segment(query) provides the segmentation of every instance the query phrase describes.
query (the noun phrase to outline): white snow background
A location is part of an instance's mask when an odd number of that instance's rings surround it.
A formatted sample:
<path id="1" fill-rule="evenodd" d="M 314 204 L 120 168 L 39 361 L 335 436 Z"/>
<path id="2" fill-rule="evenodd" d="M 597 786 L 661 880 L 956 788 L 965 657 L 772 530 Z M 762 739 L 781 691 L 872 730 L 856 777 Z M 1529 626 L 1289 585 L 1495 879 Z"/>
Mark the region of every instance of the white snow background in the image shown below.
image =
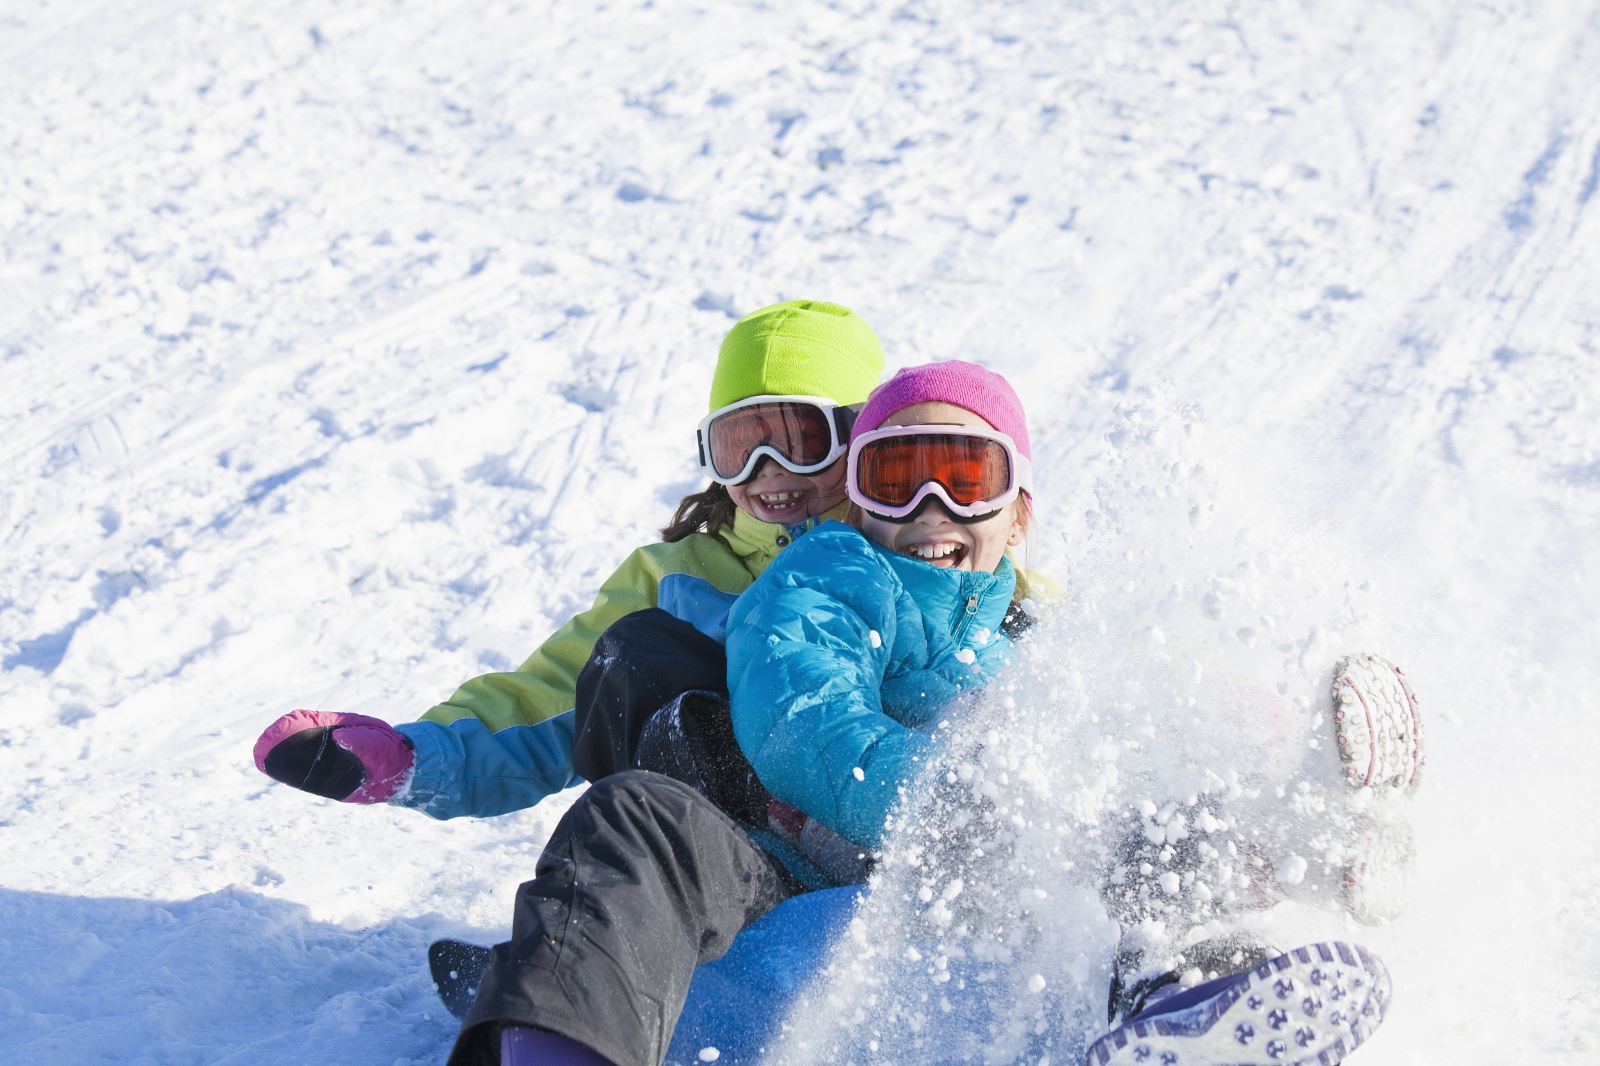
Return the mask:
<path id="1" fill-rule="evenodd" d="M 1112 631 L 1151 633 L 1152 663 L 1186 640 L 1300 701 L 1338 651 L 1370 647 L 1404 664 L 1428 716 L 1429 771 L 1412 810 L 1419 843 L 1417 903 L 1397 923 L 1374 931 L 1311 911 L 1306 928 L 1362 940 L 1387 958 L 1397 985 L 1392 1018 L 1354 1060 L 1376 1064 L 1591 1062 L 1600 1050 L 1600 859 L 1595 842 L 1600 574 L 1600 14 L 1590 3 L 839 2 L 371 3 L 5 0 L 0 16 L 0 1052 L 5 1063 L 437 1064 L 455 1033 L 426 976 L 424 946 L 442 934 L 494 941 L 564 801 L 501 819 L 437 823 L 410 811 L 339 806 L 270 784 L 250 764 L 252 740 L 277 714 L 300 705 L 410 720 L 470 675 L 515 665 L 696 487 L 690 443 L 719 339 L 739 314 L 781 298 L 831 298 L 858 309 L 883 336 L 892 367 L 960 355 L 1006 372 L 1029 404 L 1039 485 L 1034 564 L 1072 587 L 1098 589 Z M 1020 701 L 1030 715 L 1083 715 L 1082 702 L 1040 686 Z M 1102 688 L 1137 654 L 1070 664 Z"/>

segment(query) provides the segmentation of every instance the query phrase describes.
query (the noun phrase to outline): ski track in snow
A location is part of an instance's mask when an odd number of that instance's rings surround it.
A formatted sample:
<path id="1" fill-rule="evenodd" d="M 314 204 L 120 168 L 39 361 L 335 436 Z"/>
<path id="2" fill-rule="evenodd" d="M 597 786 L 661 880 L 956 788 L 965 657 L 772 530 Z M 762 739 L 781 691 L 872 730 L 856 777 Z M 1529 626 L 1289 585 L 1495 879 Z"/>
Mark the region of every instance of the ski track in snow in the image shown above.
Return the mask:
<path id="1" fill-rule="evenodd" d="M 1418 902 L 1394 925 L 1369 931 L 1308 910 L 1284 921 L 1369 943 L 1395 972 L 1396 1008 L 1359 1062 L 1589 1062 L 1600 1048 L 1595 958 L 1600 892 L 1588 759 L 1598 742 L 1600 423 L 1600 15 L 1584 4 L 1159 5 L 917 2 L 659 5 L 456 4 L 60 4 L 18 0 L 0 21 L 0 855 L 0 1054 L 17 1063 L 439 1063 L 455 1031 L 428 984 L 422 948 L 439 935 L 495 940 L 565 798 L 501 819 L 436 823 L 407 811 L 344 808 L 269 785 L 250 765 L 249 746 L 268 720 L 298 705 L 411 719 L 475 673 L 514 666 L 697 486 L 687 446 L 720 335 L 740 313 L 783 297 L 835 298 L 874 323 L 895 367 L 939 356 L 975 357 L 1010 375 L 1029 404 L 1040 484 L 1038 568 L 1100 598 L 1110 632 L 1163 632 L 1292 697 L 1351 640 L 1403 663 L 1429 715 L 1429 775 L 1415 803 Z M 1044 686 L 1018 696 L 1023 715 L 1092 711 Z M 1073 664 L 1089 693 L 1119 690 L 1110 655 Z M 1070 959 L 1083 1026 L 1104 961 Z M 1105 933 L 1069 899 L 1053 919 L 1092 947 Z"/>

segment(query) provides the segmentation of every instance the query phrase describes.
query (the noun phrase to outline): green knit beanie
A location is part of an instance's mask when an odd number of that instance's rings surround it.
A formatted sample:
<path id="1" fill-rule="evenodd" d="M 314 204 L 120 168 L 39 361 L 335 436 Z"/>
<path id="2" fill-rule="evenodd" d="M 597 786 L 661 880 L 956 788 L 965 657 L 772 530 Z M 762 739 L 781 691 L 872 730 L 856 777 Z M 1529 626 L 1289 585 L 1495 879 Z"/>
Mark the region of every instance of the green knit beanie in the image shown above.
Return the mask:
<path id="1" fill-rule="evenodd" d="M 777 303 L 747 314 L 729 331 L 721 346 L 710 392 L 711 411 L 751 396 L 788 394 L 826 397 L 842 405 L 861 403 L 878 383 L 884 366 L 884 354 L 875 333 L 862 318 L 846 307 L 829 302 L 802 300 Z"/>

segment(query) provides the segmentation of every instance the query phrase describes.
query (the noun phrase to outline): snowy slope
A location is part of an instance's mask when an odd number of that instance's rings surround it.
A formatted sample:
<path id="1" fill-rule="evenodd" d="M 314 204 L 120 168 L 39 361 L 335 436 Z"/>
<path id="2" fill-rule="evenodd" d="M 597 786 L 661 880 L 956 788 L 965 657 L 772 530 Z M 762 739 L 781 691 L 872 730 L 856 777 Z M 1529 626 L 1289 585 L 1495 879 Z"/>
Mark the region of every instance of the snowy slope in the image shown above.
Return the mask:
<path id="1" fill-rule="evenodd" d="M 1362 1063 L 1589 1062 L 1600 1049 L 1600 857 L 1593 828 L 1600 596 L 1600 14 L 1584 3 L 1153 4 L 848 0 L 775 4 L 230 3 L 11 0 L 0 12 L 0 991 L 0 1058 L 18 1063 L 438 1063 L 454 1035 L 420 964 L 425 942 L 445 933 L 494 940 L 562 804 L 475 824 L 325 803 L 268 784 L 249 764 L 249 744 L 274 715 L 301 705 L 411 719 L 470 675 L 516 664 L 696 487 L 687 443 L 719 338 L 738 314 L 782 297 L 834 298 L 864 313 L 898 365 L 959 354 L 1010 374 L 1029 404 L 1041 481 L 1037 566 L 1081 587 L 1123 590 L 1117 625 L 1160 622 L 1275 681 L 1303 678 L 1353 641 L 1404 662 L 1429 713 L 1430 775 L 1416 803 L 1420 902 L 1396 925 L 1358 934 L 1392 962 L 1398 1006 Z M 1254 566 L 1279 556 L 1216 621 L 1199 606 L 1215 574 Z M 1112 558 L 1103 515 L 1131 554 Z"/>

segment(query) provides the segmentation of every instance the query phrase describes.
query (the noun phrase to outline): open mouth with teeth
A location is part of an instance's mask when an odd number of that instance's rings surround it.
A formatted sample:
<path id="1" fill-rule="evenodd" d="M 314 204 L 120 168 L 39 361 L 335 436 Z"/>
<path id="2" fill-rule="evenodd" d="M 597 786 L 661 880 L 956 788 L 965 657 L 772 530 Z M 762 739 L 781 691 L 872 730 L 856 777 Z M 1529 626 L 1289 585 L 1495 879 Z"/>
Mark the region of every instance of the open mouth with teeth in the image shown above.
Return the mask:
<path id="1" fill-rule="evenodd" d="M 967 546 L 952 542 L 936 542 L 911 544 L 902 549 L 904 553 L 935 566 L 943 568 L 959 568 L 968 556 Z"/>
<path id="2" fill-rule="evenodd" d="M 764 513 L 760 516 L 765 520 L 776 523 L 791 523 L 805 517 L 807 512 L 807 492 L 790 490 L 786 491 L 759 493 L 751 497 Z"/>

